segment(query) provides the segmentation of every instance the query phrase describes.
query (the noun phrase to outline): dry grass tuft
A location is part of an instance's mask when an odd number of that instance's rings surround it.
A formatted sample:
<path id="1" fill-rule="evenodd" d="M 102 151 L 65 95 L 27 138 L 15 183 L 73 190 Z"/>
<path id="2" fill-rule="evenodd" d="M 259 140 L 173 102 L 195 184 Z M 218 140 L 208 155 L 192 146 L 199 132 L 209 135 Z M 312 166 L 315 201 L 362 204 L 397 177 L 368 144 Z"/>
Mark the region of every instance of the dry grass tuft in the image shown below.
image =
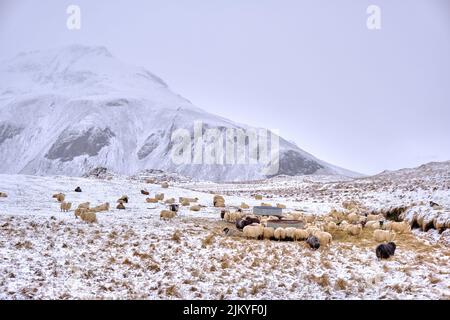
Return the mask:
<path id="1" fill-rule="evenodd" d="M 212 233 L 210 233 L 207 237 L 202 240 L 202 248 L 206 248 L 207 246 L 212 244 L 214 240 L 214 234 Z"/>
<path id="2" fill-rule="evenodd" d="M 181 231 L 177 229 L 173 234 L 171 238 L 171 240 L 178 242 L 180 242 L 181 238 Z"/>

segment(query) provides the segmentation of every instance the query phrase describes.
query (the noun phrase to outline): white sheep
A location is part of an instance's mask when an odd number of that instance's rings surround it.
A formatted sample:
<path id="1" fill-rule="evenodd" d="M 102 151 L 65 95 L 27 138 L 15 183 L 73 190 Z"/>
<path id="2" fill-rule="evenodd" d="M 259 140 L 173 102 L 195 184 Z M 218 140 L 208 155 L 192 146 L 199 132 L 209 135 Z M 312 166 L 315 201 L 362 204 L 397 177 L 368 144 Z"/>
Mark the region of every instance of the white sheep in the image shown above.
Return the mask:
<path id="1" fill-rule="evenodd" d="M 249 225 L 244 227 L 243 232 L 243 233 L 246 238 L 257 239 L 261 238 L 263 236 L 264 228 L 262 225 L 258 224 L 254 223 L 256 224 Z"/>
<path id="2" fill-rule="evenodd" d="M 90 202 L 84 202 L 86 203 L 82 203 L 78 205 L 78 209 L 89 209 L 90 205 Z"/>
<path id="3" fill-rule="evenodd" d="M 80 214 L 80 217 L 83 221 L 91 223 L 97 222 L 97 220 L 96 213 L 91 211 L 85 211 Z"/>
<path id="4" fill-rule="evenodd" d="M 389 230 L 394 231 L 401 234 L 404 233 L 409 233 L 411 232 L 411 228 L 409 224 L 407 222 L 403 221 L 404 222 L 394 222 L 390 223 L 387 230 Z"/>
<path id="5" fill-rule="evenodd" d="M 359 220 L 359 215 L 358 215 L 355 213 L 352 213 L 348 214 L 346 218 L 348 222 L 353 223 L 358 222 Z"/>
<path id="6" fill-rule="evenodd" d="M 295 238 L 295 232 L 296 228 L 291 227 L 287 227 L 286 229 L 285 227 L 285 239 L 294 240 Z"/>
<path id="7" fill-rule="evenodd" d="M 7 198 L 8 196 L 6 193 L 2 192 L 0 192 L 0 198 Z"/>
<path id="8" fill-rule="evenodd" d="M 68 212 L 70 209 L 72 205 L 72 203 L 63 201 L 62 203 L 61 201 L 60 208 L 62 212 Z"/>
<path id="9" fill-rule="evenodd" d="M 305 240 L 307 239 L 309 235 L 308 231 L 303 229 L 300 229 L 296 228 L 294 234 L 294 240 L 297 241 L 301 240 Z"/>
<path id="10" fill-rule="evenodd" d="M 322 246 L 326 246 L 331 244 L 332 240 L 332 236 L 330 233 L 322 231 L 316 231 L 313 235 L 318 238 L 321 245 Z"/>
<path id="11" fill-rule="evenodd" d="M 395 240 L 396 235 L 394 232 L 382 230 L 375 230 L 373 234 L 374 237 L 376 241 L 381 242 L 389 242 Z"/>
<path id="12" fill-rule="evenodd" d="M 160 219 L 165 220 L 169 220 L 175 217 L 176 213 L 176 212 L 171 211 L 167 210 L 162 210 L 160 213 Z"/>
<path id="13" fill-rule="evenodd" d="M 365 229 L 366 228 L 370 230 L 374 230 L 381 229 L 381 225 L 380 221 L 376 221 L 370 220 L 372 221 L 368 221 L 365 225 Z"/>
<path id="14" fill-rule="evenodd" d="M 344 231 L 353 236 L 355 236 L 360 235 L 362 231 L 362 227 L 359 223 L 358 225 L 348 225 Z"/>
<path id="15" fill-rule="evenodd" d="M 284 240 L 285 238 L 286 233 L 284 228 L 279 228 L 281 227 L 277 228 L 276 228 L 274 232 L 274 237 L 275 239 L 281 241 L 279 240 Z"/>
<path id="16" fill-rule="evenodd" d="M 328 222 L 325 226 L 325 231 L 330 232 L 335 232 L 338 228 L 338 227 L 335 222 L 332 221 Z"/>
<path id="17" fill-rule="evenodd" d="M 274 231 L 275 231 L 273 227 L 264 227 L 263 232 L 263 238 L 265 239 L 269 239 L 269 240 L 273 238 L 274 238 Z"/>

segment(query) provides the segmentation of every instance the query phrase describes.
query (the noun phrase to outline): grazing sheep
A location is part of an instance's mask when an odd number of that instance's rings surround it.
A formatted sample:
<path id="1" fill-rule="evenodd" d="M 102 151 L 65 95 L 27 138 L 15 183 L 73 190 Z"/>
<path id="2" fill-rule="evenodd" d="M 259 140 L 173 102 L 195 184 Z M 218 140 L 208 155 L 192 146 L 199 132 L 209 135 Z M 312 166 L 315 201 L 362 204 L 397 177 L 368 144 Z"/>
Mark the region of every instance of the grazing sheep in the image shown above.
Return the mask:
<path id="1" fill-rule="evenodd" d="M 262 225 L 258 224 L 251 224 L 253 225 L 248 225 L 243 228 L 243 235 L 248 239 L 258 239 L 263 237 L 263 234 L 264 228 Z"/>
<path id="2" fill-rule="evenodd" d="M 371 230 L 374 230 L 381 229 L 381 225 L 380 221 L 369 221 L 365 224 L 365 228 L 367 228 Z"/>
<path id="3" fill-rule="evenodd" d="M 313 215 L 307 215 L 305 216 L 304 217 L 304 221 L 305 219 L 306 223 L 313 223 L 315 220 L 315 216 Z"/>
<path id="4" fill-rule="evenodd" d="M 89 209 L 90 205 L 90 202 L 84 202 L 86 203 L 82 203 L 78 205 L 78 209 Z"/>
<path id="5" fill-rule="evenodd" d="M 68 212 L 70 209 L 72 205 L 72 203 L 63 201 L 62 203 L 61 201 L 60 208 L 62 212 Z"/>
<path id="6" fill-rule="evenodd" d="M 335 232 L 338 228 L 338 227 L 335 222 L 332 221 L 328 222 L 325 226 L 325 231 L 330 232 Z"/>
<path id="7" fill-rule="evenodd" d="M 263 238 L 269 240 L 273 239 L 274 237 L 274 231 L 275 231 L 273 227 L 264 227 L 263 232 Z"/>
<path id="8" fill-rule="evenodd" d="M 74 213 L 76 218 L 80 217 L 82 213 L 85 213 L 89 211 L 87 208 L 77 208 Z"/>
<path id="9" fill-rule="evenodd" d="M 383 219 L 383 216 L 380 214 L 376 215 L 372 214 L 368 214 L 370 215 L 367 215 L 367 221 L 378 221 Z"/>
<path id="10" fill-rule="evenodd" d="M 165 220 L 169 220 L 175 217 L 176 213 L 176 212 L 171 211 L 167 210 L 162 210 L 160 214 L 160 219 Z"/>
<path id="11" fill-rule="evenodd" d="M 409 233 L 411 232 L 411 228 L 409 224 L 407 222 L 403 221 L 404 222 L 392 222 L 388 225 L 387 230 L 395 231 L 396 232 L 401 234 L 404 233 Z"/>
<path id="12" fill-rule="evenodd" d="M 272 207 L 272 205 L 271 204 L 262 202 L 261 205 L 261 206 L 268 207 Z"/>
<path id="13" fill-rule="evenodd" d="M 291 227 L 287 227 L 286 229 L 285 227 L 285 239 L 288 240 L 294 240 L 295 238 L 295 234 L 296 228 Z"/>
<path id="14" fill-rule="evenodd" d="M 359 225 L 350 225 L 346 227 L 345 231 L 349 234 L 353 236 L 357 236 L 361 234 L 362 230 L 362 226 L 358 224 Z"/>
<path id="15" fill-rule="evenodd" d="M 158 203 L 158 199 L 154 198 L 146 198 L 146 202 L 149 203 Z"/>
<path id="16" fill-rule="evenodd" d="M 278 203 L 276 205 L 277 208 L 286 209 L 286 205 Z"/>
<path id="17" fill-rule="evenodd" d="M 59 194 L 55 194 L 51 197 L 53 198 L 57 198 L 55 199 L 59 202 L 63 202 L 65 199 L 65 195 L 62 193 L 57 193 Z"/>
<path id="18" fill-rule="evenodd" d="M 258 194 L 254 195 L 254 198 L 257 200 L 262 200 L 263 198 L 263 196 Z"/>
<path id="19" fill-rule="evenodd" d="M 7 198 L 8 196 L 6 193 L 2 192 L 0 192 L 0 198 Z"/>
<path id="20" fill-rule="evenodd" d="M 82 189 L 78 186 L 77 186 L 74 191 L 78 193 L 82 192 Z"/>
<path id="21" fill-rule="evenodd" d="M 161 184 L 161 188 L 167 189 L 168 187 L 169 189 L 169 185 L 168 182 L 162 182 Z"/>
<path id="22" fill-rule="evenodd" d="M 109 211 L 110 206 L 108 202 L 105 203 L 100 205 L 92 209 L 92 211 L 98 212 L 105 211 Z"/>
<path id="23" fill-rule="evenodd" d="M 214 207 L 225 207 L 225 200 L 222 196 L 218 195 L 215 195 L 213 199 L 213 203 Z"/>
<path id="24" fill-rule="evenodd" d="M 375 230 L 373 234 L 374 237 L 377 242 L 389 242 L 395 240 L 396 235 L 394 232 L 382 230 Z"/>
<path id="25" fill-rule="evenodd" d="M 320 243 L 319 239 L 315 236 L 312 235 L 307 238 L 306 243 L 314 250 L 316 250 L 320 248 Z"/>
<path id="26" fill-rule="evenodd" d="M 356 213 L 351 213 L 349 214 L 348 214 L 346 218 L 349 223 L 355 223 L 359 221 L 359 215 L 355 214 Z"/>
<path id="27" fill-rule="evenodd" d="M 97 220 L 96 213 L 91 211 L 84 211 L 86 212 L 82 212 L 80 215 L 81 220 L 86 221 L 84 222 L 92 223 L 97 222 Z"/>
<path id="28" fill-rule="evenodd" d="M 294 240 L 297 241 L 302 240 L 306 240 L 308 238 L 309 234 L 306 229 L 300 229 L 296 228 L 294 234 Z"/>
<path id="29" fill-rule="evenodd" d="M 128 203 L 129 199 L 128 196 L 124 195 L 116 201 L 118 202 L 116 203 L 120 203 L 120 202 L 124 203 Z"/>
<path id="30" fill-rule="evenodd" d="M 175 198 L 170 198 L 168 199 L 167 199 L 163 202 L 166 204 L 174 204 L 175 202 Z"/>
<path id="31" fill-rule="evenodd" d="M 249 205 L 243 202 L 242 202 L 240 206 L 241 209 L 249 209 L 250 208 Z"/>
<path id="32" fill-rule="evenodd" d="M 336 210 L 337 209 L 332 209 L 330 213 L 328 214 L 332 217 L 338 222 L 343 221 L 345 217 L 344 213 L 341 212 Z"/>
<path id="33" fill-rule="evenodd" d="M 310 226 L 312 227 L 307 227 L 306 230 L 308 233 L 308 234 L 313 235 L 317 232 L 318 232 L 322 231 L 318 228 L 314 226 Z"/>
<path id="34" fill-rule="evenodd" d="M 178 212 L 179 210 L 179 205 L 177 204 L 170 204 L 169 206 L 169 210 L 174 212 Z"/>
<path id="35" fill-rule="evenodd" d="M 249 217 L 245 217 L 245 219 L 243 219 L 239 217 L 238 219 L 237 217 L 235 224 L 237 229 L 241 229 L 242 230 L 245 226 L 250 225 L 255 223 L 258 224 L 260 223 L 260 220 L 257 218 Z"/>
<path id="36" fill-rule="evenodd" d="M 126 209 L 123 203 L 118 203 L 118 206 L 117 204 L 116 209 L 123 210 L 125 210 Z"/>
<path id="37" fill-rule="evenodd" d="M 145 190 L 141 190 L 141 192 L 140 190 L 141 194 L 145 195 L 149 195 L 150 193 L 149 192 Z"/>
<path id="38" fill-rule="evenodd" d="M 274 232 L 274 238 L 279 241 L 282 240 L 284 240 L 286 235 L 286 232 L 284 228 L 278 227 L 280 228 L 276 228 Z"/>
<path id="39" fill-rule="evenodd" d="M 237 230 L 230 229 L 226 227 L 226 228 L 223 229 L 223 231 L 226 236 L 237 237 L 242 235 L 242 232 Z"/>
<path id="40" fill-rule="evenodd" d="M 376 255 L 378 259 L 387 259 L 391 256 L 394 255 L 396 248 L 396 244 L 393 242 L 388 242 L 390 243 L 382 244 L 378 245 L 376 248 Z"/>
<path id="41" fill-rule="evenodd" d="M 332 241 L 332 236 L 330 233 L 321 231 L 317 231 L 312 235 L 318 238 L 321 246 L 328 245 L 330 245 Z"/>
<path id="42" fill-rule="evenodd" d="M 200 205 L 194 205 L 190 207 L 190 211 L 200 211 L 201 209 Z"/>
<path id="43" fill-rule="evenodd" d="M 179 197 L 179 202 L 187 201 L 190 202 L 197 202 L 198 200 L 198 198 L 193 198 L 183 197 Z"/>
<path id="44" fill-rule="evenodd" d="M 165 194 L 163 193 L 157 193 L 155 196 L 155 197 L 157 200 L 162 201 L 164 200 Z M 175 203 L 175 198 L 174 201 Z"/>
<path id="45" fill-rule="evenodd" d="M 345 230 L 349 225 L 349 223 L 348 222 L 344 220 L 345 221 L 343 221 L 339 224 L 339 228 L 341 231 L 345 231 Z"/>

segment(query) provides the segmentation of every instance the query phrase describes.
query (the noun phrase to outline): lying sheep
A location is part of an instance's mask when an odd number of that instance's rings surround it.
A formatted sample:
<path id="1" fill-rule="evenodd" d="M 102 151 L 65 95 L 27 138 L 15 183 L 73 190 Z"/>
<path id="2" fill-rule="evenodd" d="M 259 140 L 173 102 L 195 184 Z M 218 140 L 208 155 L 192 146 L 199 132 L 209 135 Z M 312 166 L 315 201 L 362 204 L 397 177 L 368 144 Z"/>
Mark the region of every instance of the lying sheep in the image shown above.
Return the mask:
<path id="1" fill-rule="evenodd" d="M 197 202 L 198 200 L 198 198 L 193 198 L 183 197 L 179 197 L 179 202 L 182 202 L 186 200 L 186 201 L 191 202 Z"/>
<path id="2" fill-rule="evenodd" d="M 90 202 L 84 202 L 86 203 L 82 203 L 78 205 L 78 209 L 89 209 L 90 205 Z"/>
<path id="3" fill-rule="evenodd" d="M 170 198 L 168 199 L 167 199 L 163 202 L 166 204 L 174 204 L 175 202 L 175 198 Z"/>
<path id="4" fill-rule="evenodd" d="M 360 235 L 362 232 L 362 226 L 358 224 L 359 225 L 350 225 L 346 227 L 345 232 L 347 232 L 349 235 L 356 236 Z"/>
<path id="5" fill-rule="evenodd" d="M 241 209 L 249 209 L 249 205 L 243 202 L 242 202 L 240 206 Z"/>
<path id="6" fill-rule="evenodd" d="M 126 209 L 123 203 L 118 203 L 118 206 L 117 204 L 116 209 L 121 210 L 125 210 Z"/>
<path id="7" fill-rule="evenodd" d="M 163 193 L 157 193 L 155 196 L 156 199 L 160 201 L 163 201 L 165 196 L 165 194 Z M 175 198 L 174 201 L 175 203 Z"/>
<path id="8" fill-rule="evenodd" d="M 240 212 L 230 212 L 226 211 L 224 215 L 224 220 L 231 223 L 236 223 L 236 221 L 242 217 L 242 213 Z"/>
<path id="9" fill-rule="evenodd" d="M 81 193 L 82 191 L 82 189 L 78 186 L 77 186 L 74 191 L 74 192 Z"/>
<path id="10" fill-rule="evenodd" d="M 407 222 L 403 221 L 404 222 L 391 222 L 388 226 L 386 230 L 389 230 L 394 231 L 401 234 L 404 233 L 409 233 L 411 232 L 411 228 L 409 224 Z"/>
<path id="11" fill-rule="evenodd" d="M 146 202 L 149 203 L 158 203 L 158 199 L 154 198 L 146 198 Z"/>
<path id="12" fill-rule="evenodd" d="M 314 250 L 316 250 L 320 248 L 320 243 L 319 239 L 315 236 L 312 235 L 307 238 L 306 243 Z"/>
<path id="13" fill-rule="evenodd" d="M 254 195 L 254 198 L 257 200 L 262 200 L 263 198 L 263 196 L 258 194 Z"/>
<path id="14" fill-rule="evenodd" d="M 6 193 L 2 192 L 0 192 L 0 198 L 7 198 L 8 196 Z"/>
<path id="15" fill-rule="evenodd" d="M 282 240 L 284 240 L 286 236 L 286 232 L 284 228 L 278 227 L 280 228 L 276 228 L 274 232 L 274 238 L 279 241 Z"/>
<path id="16" fill-rule="evenodd" d="M 264 228 L 262 225 L 258 224 L 253 224 L 251 225 L 245 226 L 243 229 L 243 235 L 248 239 L 259 239 L 263 237 L 263 234 Z"/>
<path id="17" fill-rule="evenodd" d="M 169 220 L 175 217 L 176 216 L 176 212 L 171 211 L 167 210 L 162 210 L 160 214 L 160 219 L 165 220 Z"/>
<path id="18" fill-rule="evenodd" d="M 141 190 L 141 192 L 140 190 L 141 194 L 145 195 L 149 195 L 150 193 L 149 192 L 145 190 Z"/>
<path id="19" fill-rule="evenodd" d="M 194 205 L 190 207 L 190 211 L 200 211 L 201 209 L 200 205 Z"/>
<path id="20" fill-rule="evenodd" d="M 304 229 L 300 229 L 296 228 L 294 234 L 294 240 L 297 241 L 305 240 L 309 237 L 309 233 Z"/>
<path id="21" fill-rule="evenodd" d="M 161 184 L 161 188 L 167 189 L 168 187 L 169 189 L 169 185 L 168 182 L 162 182 Z"/>
<path id="22" fill-rule="evenodd" d="M 92 223 L 97 222 L 96 212 L 89 211 L 85 210 L 87 211 L 81 213 L 80 216 L 81 220 L 86 221 L 84 222 Z"/>
<path id="23" fill-rule="evenodd" d="M 394 255 L 396 249 L 396 245 L 394 242 L 390 242 L 386 244 L 381 244 L 376 247 L 376 255 L 378 259 L 387 259 L 391 256 Z"/>
<path id="24" fill-rule="evenodd" d="M 61 202 L 60 206 L 60 210 L 63 212 L 68 212 L 70 209 L 72 205 L 72 203 L 63 201 L 64 202 Z"/>
<path id="25" fill-rule="evenodd" d="M 222 196 L 218 195 L 215 195 L 213 199 L 213 206 L 216 207 L 225 207 L 225 200 Z"/>
<path id="26" fill-rule="evenodd" d="M 58 202 L 63 202 L 65 199 L 65 195 L 62 193 L 58 193 L 60 194 L 54 194 L 53 197 L 54 199 L 55 197 Z"/>
<path id="27" fill-rule="evenodd" d="M 373 234 L 374 237 L 377 242 L 389 242 L 395 240 L 396 235 L 394 232 L 382 230 L 375 230 Z"/>
<path id="28" fill-rule="evenodd" d="M 109 211 L 110 207 L 110 205 L 107 201 L 106 203 L 100 205 L 94 208 L 94 211 L 98 212 L 105 211 Z"/>
<path id="29" fill-rule="evenodd" d="M 273 227 L 264 227 L 263 232 L 263 238 L 267 240 L 270 240 L 274 238 L 274 231 L 275 231 Z"/>
<path id="30" fill-rule="evenodd" d="M 182 206 L 189 206 L 190 204 L 190 203 L 187 199 L 183 199 L 183 201 L 181 203 Z"/>
<path id="31" fill-rule="evenodd" d="M 277 208 L 286 209 L 286 205 L 278 203 L 276 205 Z"/>
<path id="32" fill-rule="evenodd" d="M 262 202 L 260 206 L 267 207 L 272 207 L 272 205 L 271 204 Z"/>
<path id="33" fill-rule="evenodd" d="M 129 199 L 128 196 L 124 195 L 118 199 L 117 202 L 118 203 L 122 203 L 120 202 L 124 203 L 128 203 Z"/>
<path id="34" fill-rule="evenodd" d="M 259 225 L 260 221 L 258 218 L 254 217 L 248 217 L 248 216 L 244 218 L 246 219 L 238 218 L 237 218 L 235 223 L 236 227 L 237 228 L 242 230 L 245 226 L 250 225 L 255 223 Z"/>

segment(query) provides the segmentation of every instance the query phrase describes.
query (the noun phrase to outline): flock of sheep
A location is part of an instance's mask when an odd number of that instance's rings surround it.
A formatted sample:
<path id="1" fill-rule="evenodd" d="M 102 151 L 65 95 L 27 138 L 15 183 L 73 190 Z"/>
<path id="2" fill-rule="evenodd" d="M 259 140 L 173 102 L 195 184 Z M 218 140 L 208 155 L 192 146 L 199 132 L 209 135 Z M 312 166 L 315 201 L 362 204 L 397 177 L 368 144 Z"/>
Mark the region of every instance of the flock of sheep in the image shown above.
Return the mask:
<path id="1" fill-rule="evenodd" d="M 303 212 L 293 212 L 283 215 L 283 217 L 273 216 L 263 217 L 246 213 L 240 208 L 233 212 L 226 210 L 222 210 L 221 214 L 221 218 L 227 222 L 235 224 L 236 229 L 228 228 L 223 229 L 224 235 L 235 236 L 240 236 L 250 239 L 270 240 L 305 241 L 312 249 L 317 249 L 321 246 L 329 246 L 333 240 L 333 235 L 342 234 L 349 236 L 358 237 L 366 230 L 372 233 L 373 239 L 378 242 L 384 242 L 377 247 L 376 251 L 378 258 L 386 258 L 394 254 L 395 250 L 395 243 L 393 243 L 397 234 L 405 234 L 411 232 L 410 224 L 405 221 L 399 222 L 386 220 L 382 214 L 372 214 L 368 212 L 356 202 L 349 201 L 343 203 L 344 210 L 340 211 L 334 209 L 326 215 L 322 216 L 305 215 Z M 271 222 L 282 222 L 287 220 L 294 222 L 303 222 L 304 228 L 284 227 L 270 227 Z"/>

